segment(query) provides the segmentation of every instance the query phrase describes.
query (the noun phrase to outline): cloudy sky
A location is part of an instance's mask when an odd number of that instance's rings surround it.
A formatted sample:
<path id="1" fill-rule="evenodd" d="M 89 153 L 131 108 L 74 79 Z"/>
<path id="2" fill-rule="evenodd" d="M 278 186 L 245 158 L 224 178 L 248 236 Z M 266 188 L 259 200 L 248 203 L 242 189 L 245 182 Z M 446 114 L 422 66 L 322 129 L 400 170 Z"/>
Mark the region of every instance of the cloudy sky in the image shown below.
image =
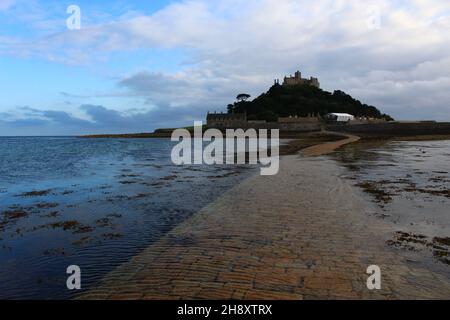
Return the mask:
<path id="1" fill-rule="evenodd" d="M 202 0 L 76 1 L 0 0 L 0 135 L 64 135 L 93 133 L 147 132 L 159 127 L 191 125 L 193 121 L 204 119 L 206 111 L 224 110 L 237 94 L 243 92 L 256 96 L 268 89 L 273 80 L 300 69 L 304 76 L 317 76 L 325 90 L 341 89 L 364 102 L 374 105 L 398 119 L 410 120 L 423 119 L 450 120 L 450 1 L 436 0 L 316 0 Z M 76 4 L 81 11 L 80 29 L 76 29 L 76 16 L 67 8 Z"/>

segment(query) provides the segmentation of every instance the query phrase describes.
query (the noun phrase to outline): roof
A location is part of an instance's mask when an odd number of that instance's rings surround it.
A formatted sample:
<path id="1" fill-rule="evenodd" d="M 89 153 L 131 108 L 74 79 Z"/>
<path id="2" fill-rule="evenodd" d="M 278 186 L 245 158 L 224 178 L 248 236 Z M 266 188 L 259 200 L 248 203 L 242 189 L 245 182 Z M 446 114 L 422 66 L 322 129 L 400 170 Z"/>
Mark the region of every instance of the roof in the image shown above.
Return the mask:
<path id="1" fill-rule="evenodd" d="M 340 117 L 354 117 L 353 115 L 346 113 L 329 113 L 329 115 L 334 115 Z"/>

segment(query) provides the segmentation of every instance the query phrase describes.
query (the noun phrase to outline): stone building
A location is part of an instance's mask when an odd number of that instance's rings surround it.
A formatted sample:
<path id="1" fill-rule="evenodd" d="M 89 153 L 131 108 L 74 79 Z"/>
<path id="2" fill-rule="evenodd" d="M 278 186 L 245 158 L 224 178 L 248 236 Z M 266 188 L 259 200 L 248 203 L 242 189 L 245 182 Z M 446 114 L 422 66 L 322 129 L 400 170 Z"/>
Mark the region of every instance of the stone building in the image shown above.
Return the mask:
<path id="1" fill-rule="evenodd" d="M 315 87 L 320 88 L 320 84 L 317 78 L 312 77 L 309 79 L 303 78 L 301 77 L 301 73 L 302 72 L 299 71 L 295 72 L 294 76 L 284 77 L 283 86 L 302 85 L 310 85 Z"/>
<path id="2" fill-rule="evenodd" d="M 316 114 L 310 114 L 306 117 L 293 116 L 285 117 L 279 117 L 278 119 L 278 123 L 316 123 L 321 122 L 322 119 L 319 114 L 315 115 Z"/>
<path id="3" fill-rule="evenodd" d="M 263 129 L 277 129 L 281 131 L 289 131 L 304 132 L 321 131 L 321 122 L 319 117 L 312 116 L 308 117 L 291 117 L 279 118 L 277 122 L 267 122 L 263 120 L 251 120 L 247 121 L 246 113 L 207 113 L 207 128 L 215 128 L 220 130 L 229 129 L 242 129 L 246 130 L 251 128 L 256 130 Z"/>
<path id="4" fill-rule="evenodd" d="M 224 129 L 231 128 L 243 128 L 247 126 L 247 118 L 245 113 L 209 113 L 208 111 L 207 118 L 207 126 L 210 128 Z"/>

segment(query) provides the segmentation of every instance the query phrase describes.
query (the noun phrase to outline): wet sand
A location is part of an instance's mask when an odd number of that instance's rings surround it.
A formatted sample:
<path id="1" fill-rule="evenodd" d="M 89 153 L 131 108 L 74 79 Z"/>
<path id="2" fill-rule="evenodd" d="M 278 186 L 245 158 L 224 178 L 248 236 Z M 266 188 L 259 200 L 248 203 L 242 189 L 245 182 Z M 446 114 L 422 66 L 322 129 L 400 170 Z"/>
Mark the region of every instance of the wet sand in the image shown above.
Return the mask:
<path id="1" fill-rule="evenodd" d="M 106 276 L 100 285 L 78 298 L 85 299 L 326 299 L 383 299 L 450 298 L 450 279 L 438 273 L 433 273 L 422 267 L 406 263 L 407 257 L 389 247 L 385 241 L 395 231 L 391 225 L 368 214 L 372 204 L 363 198 L 360 190 L 341 177 L 342 169 L 334 161 L 321 157 L 305 157 L 328 152 L 341 145 L 342 141 L 305 149 L 302 155 L 289 155 L 281 158 L 279 174 L 274 176 L 253 176 L 237 185 L 127 262 Z M 382 290 L 369 291 L 366 286 L 367 266 L 377 264 L 382 271 Z M 346 143 L 356 141 L 357 137 L 347 137 Z"/>
<path id="2" fill-rule="evenodd" d="M 316 156 L 328 154 L 339 148 L 348 144 L 356 142 L 360 140 L 360 137 L 354 135 L 346 134 L 342 134 L 343 139 L 336 141 L 332 141 L 323 143 L 308 147 L 302 150 L 302 154 L 306 156 Z M 334 134 L 330 132 L 329 134 Z"/>

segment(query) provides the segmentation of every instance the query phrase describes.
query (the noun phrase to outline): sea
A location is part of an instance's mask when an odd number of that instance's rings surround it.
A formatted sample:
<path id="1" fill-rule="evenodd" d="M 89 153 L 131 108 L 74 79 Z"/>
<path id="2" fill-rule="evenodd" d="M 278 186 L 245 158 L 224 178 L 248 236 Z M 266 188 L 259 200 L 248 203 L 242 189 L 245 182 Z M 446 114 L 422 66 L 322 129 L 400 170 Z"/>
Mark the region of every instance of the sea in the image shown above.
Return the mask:
<path id="1" fill-rule="evenodd" d="M 91 139 L 71 137 L 0 137 L 0 299 L 68 299 L 89 289 L 101 280 L 108 272 L 138 253 L 196 212 L 257 170 L 255 166 L 243 165 L 191 165 L 175 166 L 171 160 L 171 150 L 175 143 L 167 139 Z M 66 284 L 68 276 L 67 268 L 72 265 L 80 266 L 82 290 L 69 291 Z"/>
<path id="2" fill-rule="evenodd" d="M 175 166 L 171 160 L 171 150 L 175 143 L 167 139 L 91 139 L 71 137 L 0 137 L 0 299 L 69 299 L 92 288 L 109 272 L 143 250 L 203 207 L 246 178 L 259 172 L 258 167 L 246 165 L 191 165 Z M 386 239 L 386 248 L 409 258 L 407 262 L 422 265 L 429 270 L 450 276 L 450 141 L 374 141 L 347 145 L 327 157 L 343 168 L 342 178 L 351 181 L 371 205 L 372 212 L 367 212 L 393 227 Z M 67 268 L 72 265 L 80 266 L 82 290 L 67 290 Z"/>
<path id="3" fill-rule="evenodd" d="M 386 237 L 386 250 L 391 250 L 400 255 L 404 256 L 406 262 L 443 275 L 450 278 L 450 140 L 420 141 L 388 141 L 374 140 L 348 145 L 338 150 L 329 157 L 345 168 L 343 178 L 349 180 L 362 191 L 362 195 L 374 205 L 368 214 L 384 221 L 392 231 Z"/>

